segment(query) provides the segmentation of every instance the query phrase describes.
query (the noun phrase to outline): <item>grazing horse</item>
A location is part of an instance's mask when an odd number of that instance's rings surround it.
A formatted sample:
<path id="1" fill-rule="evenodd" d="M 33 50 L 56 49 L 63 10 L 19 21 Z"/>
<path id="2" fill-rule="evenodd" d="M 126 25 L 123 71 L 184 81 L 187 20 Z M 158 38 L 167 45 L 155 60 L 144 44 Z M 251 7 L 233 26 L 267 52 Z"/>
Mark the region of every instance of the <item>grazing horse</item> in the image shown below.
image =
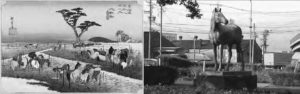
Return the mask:
<path id="1" fill-rule="evenodd" d="M 228 24 L 228 21 L 221 11 L 221 8 L 215 8 L 212 13 L 211 24 L 210 32 L 209 36 L 210 40 L 213 45 L 213 48 L 215 60 L 215 69 L 218 71 L 220 71 L 223 57 L 223 48 L 226 44 L 228 47 L 228 62 L 225 70 L 228 71 L 229 71 L 229 64 L 232 56 L 232 52 L 231 50 L 233 45 L 235 44 L 236 46 L 236 50 L 238 54 L 238 58 L 239 56 L 241 61 L 242 59 L 242 71 L 244 70 L 243 51 L 242 53 L 241 43 L 243 39 L 242 31 L 240 27 L 233 23 Z M 219 57 L 220 55 L 220 62 L 218 66 L 217 50 L 217 46 L 219 46 L 220 44 L 220 52 Z"/>
<path id="2" fill-rule="evenodd" d="M 88 54 L 90 57 L 90 58 L 95 59 L 99 61 L 105 61 L 110 60 L 107 58 L 109 58 L 106 54 L 106 52 L 104 51 L 99 51 L 96 49 L 92 49 L 94 50 L 87 50 Z"/>
<path id="3" fill-rule="evenodd" d="M 31 52 L 27 55 L 32 59 L 34 58 L 37 57 L 36 52 Z"/>
<path id="4" fill-rule="evenodd" d="M 47 63 L 47 67 L 50 67 L 50 63 L 51 65 L 50 60 L 50 54 L 48 59 L 47 59 L 41 54 L 36 57 L 38 57 L 37 60 L 39 61 L 40 67 L 41 68 L 43 68 L 44 64 Z"/>
<path id="5" fill-rule="evenodd" d="M 96 82 L 99 81 L 99 86 L 101 83 L 100 75 L 101 69 L 100 67 L 102 66 L 95 67 L 95 66 L 91 64 L 87 64 L 85 67 L 85 68 L 82 72 L 82 76 L 81 77 L 82 81 L 89 82 L 89 80 L 91 80 L 95 79 Z"/>
<path id="6" fill-rule="evenodd" d="M 66 72 L 70 70 L 70 65 L 68 64 L 64 64 L 62 67 L 58 68 L 59 67 L 53 68 L 53 71 L 58 73 L 61 79 L 62 77 L 63 79 L 63 87 L 64 85 L 64 76 Z M 69 88 L 70 86 L 70 81 L 69 83 Z M 68 76 L 67 77 L 68 79 Z M 69 79 L 68 80 L 69 82 Z"/>
<path id="7" fill-rule="evenodd" d="M 69 83 L 69 89 L 71 86 L 71 81 L 75 82 L 76 80 L 79 76 L 80 75 L 74 75 L 74 72 L 78 73 L 77 74 L 81 73 L 79 72 L 83 70 L 78 71 L 74 71 L 77 70 L 77 69 L 82 66 L 78 61 L 77 63 L 75 66 L 74 70 L 70 70 L 70 66 L 69 64 L 65 64 L 61 67 L 59 67 L 53 68 L 53 71 L 59 73 L 60 77 L 63 78 L 63 87 L 64 85 L 64 77 L 66 74 L 66 77 Z"/>
<path id="8" fill-rule="evenodd" d="M 77 64 L 75 66 L 74 70 L 72 70 L 68 69 L 67 74 L 67 79 L 69 82 L 69 89 L 70 87 L 70 83 L 73 82 L 77 82 L 75 81 L 79 78 L 84 67 L 82 67 L 82 63 L 81 65 L 78 61 Z"/>
<path id="9" fill-rule="evenodd" d="M 32 44 L 31 42 L 30 44 L 26 44 L 24 47 L 28 49 L 30 47 L 38 48 L 38 44 L 36 43 Z"/>

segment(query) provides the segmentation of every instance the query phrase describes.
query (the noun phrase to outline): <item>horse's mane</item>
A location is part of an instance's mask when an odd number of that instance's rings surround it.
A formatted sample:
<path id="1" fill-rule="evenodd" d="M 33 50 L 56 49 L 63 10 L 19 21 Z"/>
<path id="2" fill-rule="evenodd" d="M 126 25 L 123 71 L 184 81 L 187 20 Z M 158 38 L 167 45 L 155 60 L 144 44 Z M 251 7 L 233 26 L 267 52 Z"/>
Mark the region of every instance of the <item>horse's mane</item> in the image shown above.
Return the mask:
<path id="1" fill-rule="evenodd" d="M 75 64 L 75 69 L 78 69 L 81 65 L 78 61 L 76 65 Z"/>
<path id="2" fill-rule="evenodd" d="M 213 10 L 212 13 L 211 22 L 210 27 L 211 25 L 210 30 L 210 32 L 214 32 L 215 28 L 215 19 L 214 14 L 215 16 L 215 10 Z"/>
<path id="3" fill-rule="evenodd" d="M 235 23 L 234 19 L 230 19 L 228 24 L 235 24 Z"/>

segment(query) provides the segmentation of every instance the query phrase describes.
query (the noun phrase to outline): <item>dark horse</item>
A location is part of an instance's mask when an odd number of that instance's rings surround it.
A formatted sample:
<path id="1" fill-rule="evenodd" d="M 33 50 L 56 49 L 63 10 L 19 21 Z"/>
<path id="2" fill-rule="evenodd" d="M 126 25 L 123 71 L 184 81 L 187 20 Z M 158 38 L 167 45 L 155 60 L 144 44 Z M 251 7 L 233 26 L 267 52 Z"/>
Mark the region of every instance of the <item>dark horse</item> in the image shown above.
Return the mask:
<path id="1" fill-rule="evenodd" d="M 231 50 L 233 45 L 235 44 L 238 57 L 239 59 L 239 56 L 241 61 L 242 59 L 242 71 L 244 71 L 244 65 L 243 54 L 241 46 L 241 43 L 243 39 L 242 31 L 240 27 L 233 23 L 228 23 L 228 21 L 221 11 L 221 8 L 215 8 L 212 13 L 210 33 L 209 35 L 211 43 L 213 44 L 214 55 L 215 59 L 215 67 L 216 71 L 220 71 L 223 57 L 223 52 L 224 46 L 226 46 L 227 44 L 228 50 L 228 62 L 226 66 L 226 71 L 229 71 L 229 64 L 232 56 L 232 52 Z M 218 56 L 217 52 L 217 48 L 220 44 L 220 52 L 219 54 L 220 58 L 220 62 L 218 65 L 218 60 L 217 56 Z"/>

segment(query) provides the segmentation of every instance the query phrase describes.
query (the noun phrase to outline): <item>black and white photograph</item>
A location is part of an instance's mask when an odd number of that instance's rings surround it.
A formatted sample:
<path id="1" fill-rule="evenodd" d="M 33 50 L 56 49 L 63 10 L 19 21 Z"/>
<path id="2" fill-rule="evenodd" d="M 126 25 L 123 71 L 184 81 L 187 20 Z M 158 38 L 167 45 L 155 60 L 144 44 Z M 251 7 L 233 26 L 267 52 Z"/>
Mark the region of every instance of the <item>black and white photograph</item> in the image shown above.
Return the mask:
<path id="1" fill-rule="evenodd" d="M 143 5 L 142 0 L 1 0 L 1 90 L 1 94 L 12 93 L 78 93 L 132 93 L 143 94 L 143 64 L 144 60 L 143 53 Z"/>
<path id="2" fill-rule="evenodd" d="M 143 20 L 144 35 L 144 94 L 300 94 L 299 48 L 300 12 L 300 1 L 277 1 L 241 0 L 216 0 L 212 1 L 204 0 L 144 0 L 144 22 Z"/>

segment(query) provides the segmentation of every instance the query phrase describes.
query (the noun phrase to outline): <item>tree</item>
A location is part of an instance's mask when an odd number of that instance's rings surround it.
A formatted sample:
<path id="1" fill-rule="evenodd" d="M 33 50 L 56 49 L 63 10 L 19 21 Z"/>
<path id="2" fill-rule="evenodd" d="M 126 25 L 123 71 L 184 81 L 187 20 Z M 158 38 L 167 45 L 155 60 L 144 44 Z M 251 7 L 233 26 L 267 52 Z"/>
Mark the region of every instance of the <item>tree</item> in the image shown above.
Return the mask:
<path id="1" fill-rule="evenodd" d="M 121 42 L 125 42 L 129 40 L 130 39 L 131 39 L 129 35 L 127 34 L 122 30 L 118 30 L 115 35 L 116 35 L 117 39 L 117 41 Z"/>
<path id="2" fill-rule="evenodd" d="M 124 32 L 123 30 L 118 30 L 115 35 L 116 35 L 118 43 L 119 42 L 121 41 L 121 34 L 125 33 Z"/>
<path id="3" fill-rule="evenodd" d="M 55 12 L 60 13 L 61 13 L 63 17 L 63 18 L 68 25 L 73 29 L 76 39 L 76 42 L 81 42 L 81 39 L 80 39 L 84 32 L 88 31 L 88 27 L 89 28 L 93 26 L 101 26 L 101 25 L 93 21 L 85 21 L 78 26 L 77 27 L 77 22 L 79 18 L 83 16 L 87 16 L 86 14 L 82 12 L 83 8 L 77 7 L 79 8 L 74 8 L 69 10 L 67 9 L 62 9 Z M 79 28 L 80 30 L 80 32 L 76 29 Z"/>
<path id="4" fill-rule="evenodd" d="M 200 19 L 203 14 L 200 13 L 199 5 L 197 1 L 198 0 L 157 0 L 157 2 L 160 6 L 171 5 L 180 3 L 179 4 L 179 5 L 183 5 L 188 9 L 190 13 L 185 16 L 192 18 L 193 20 L 195 17 Z"/>

